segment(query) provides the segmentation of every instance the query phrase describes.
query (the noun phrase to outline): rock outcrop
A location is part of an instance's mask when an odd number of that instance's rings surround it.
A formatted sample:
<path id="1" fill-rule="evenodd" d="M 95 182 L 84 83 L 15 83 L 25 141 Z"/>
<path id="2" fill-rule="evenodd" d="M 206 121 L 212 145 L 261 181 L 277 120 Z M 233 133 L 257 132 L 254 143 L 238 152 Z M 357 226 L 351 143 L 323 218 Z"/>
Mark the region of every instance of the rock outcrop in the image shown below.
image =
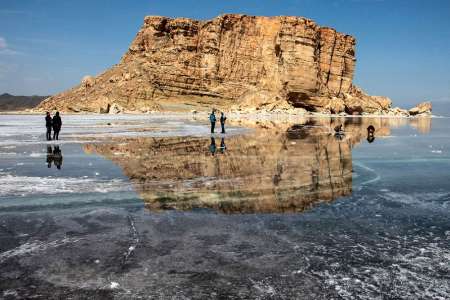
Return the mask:
<path id="1" fill-rule="evenodd" d="M 103 112 L 115 103 L 126 111 L 182 110 L 220 108 L 247 109 L 250 99 L 264 98 L 264 107 L 281 109 L 300 108 L 315 112 L 359 114 L 390 111 L 391 102 L 388 98 L 368 96 L 352 84 L 355 66 L 355 39 L 351 36 L 337 32 L 333 28 L 321 27 L 311 20 L 300 17 L 261 17 L 227 14 L 207 21 L 201 21 L 183 18 L 172 19 L 167 17 L 151 16 L 146 17 L 143 25 L 119 64 L 96 77 L 86 76 L 78 87 L 46 99 L 38 108 L 44 110 L 57 109 L 65 111 L 82 111 Z"/>
<path id="2" fill-rule="evenodd" d="M 409 110 L 409 114 L 413 116 L 416 115 L 430 115 L 432 111 L 432 106 L 431 102 L 423 102 L 412 108 Z"/>

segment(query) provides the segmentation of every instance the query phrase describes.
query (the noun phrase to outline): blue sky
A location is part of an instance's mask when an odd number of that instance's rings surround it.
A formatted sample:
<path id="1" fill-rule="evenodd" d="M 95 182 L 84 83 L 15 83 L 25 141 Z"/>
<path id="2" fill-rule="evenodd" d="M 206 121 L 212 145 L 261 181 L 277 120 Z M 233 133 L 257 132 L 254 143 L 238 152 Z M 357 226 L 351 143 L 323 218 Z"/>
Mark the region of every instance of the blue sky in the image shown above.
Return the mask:
<path id="1" fill-rule="evenodd" d="M 146 0 L 77 0 L 0 0 L 0 93 L 7 92 L 15 94 L 51 94 L 62 91 L 78 83 L 85 74 L 97 74 L 118 62 L 139 29 L 145 15 L 159 15 L 208 19 L 223 13 L 241 13 L 255 15 L 293 15 L 311 18 L 321 25 L 333 27 L 340 31 L 355 36 L 357 40 L 357 67 L 354 82 L 371 94 L 390 96 L 397 105 L 411 105 L 426 99 L 436 101 L 450 101 L 450 0 L 442 0 L 277 0 L 226 0 L 168 1 Z"/>

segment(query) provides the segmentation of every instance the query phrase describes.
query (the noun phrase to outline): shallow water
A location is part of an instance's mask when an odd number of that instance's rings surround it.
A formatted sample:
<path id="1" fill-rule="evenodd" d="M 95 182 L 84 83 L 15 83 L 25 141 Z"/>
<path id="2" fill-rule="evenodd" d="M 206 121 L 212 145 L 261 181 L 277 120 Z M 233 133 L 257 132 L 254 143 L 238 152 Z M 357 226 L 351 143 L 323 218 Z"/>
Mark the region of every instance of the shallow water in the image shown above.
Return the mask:
<path id="1" fill-rule="evenodd" d="M 65 116 L 60 141 L 45 142 L 40 116 L 0 116 L 0 298 L 52 298 L 89 297 L 111 299 L 158 298 L 357 299 L 448 299 L 450 295 L 450 168 L 449 119 L 328 118 L 304 119 L 292 124 L 242 121 L 231 125 L 226 135 L 210 136 L 207 122 L 173 115 L 140 116 Z M 334 137 L 333 127 L 344 123 L 345 136 Z M 366 129 L 370 124 L 376 128 L 375 139 L 369 143 Z"/>

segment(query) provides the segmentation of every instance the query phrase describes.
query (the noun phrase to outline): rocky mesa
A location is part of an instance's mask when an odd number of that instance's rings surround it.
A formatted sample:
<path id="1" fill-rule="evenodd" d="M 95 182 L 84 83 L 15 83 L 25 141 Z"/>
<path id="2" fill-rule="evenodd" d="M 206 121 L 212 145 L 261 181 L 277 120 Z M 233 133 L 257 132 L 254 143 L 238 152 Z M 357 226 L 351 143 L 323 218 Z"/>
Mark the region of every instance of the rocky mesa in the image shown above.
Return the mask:
<path id="1" fill-rule="evenodd" d="M 381 114 L 410 115 L 409 111 L 391 107 L 392 103 L 388 97 L 370 96 L 352 84 L 355 67 L 355 38 L 327 27 L 321 27 L 311 20 L 301 17 L 282 16 L 278 17 L 268 17 L 226 14 L 207 21 L 179 18 L 174 19 L 157 16 L 147 16 L 142 27 L 119 63 L 96 77 L 85 76 L 79 85 L 69 90 L 48 98 L 38 106 L 39 111 L 56 109 L 69 112 L 96 112 L 101 113 L 200 110 L 208 110 L 213 107 L 224 110 L 264 110 L 269 111 L 292 110 L 339 114 Z M 413 114 L 431 113 L 431 106 L 422 105 L 420 109 L 414 108 Z"/>

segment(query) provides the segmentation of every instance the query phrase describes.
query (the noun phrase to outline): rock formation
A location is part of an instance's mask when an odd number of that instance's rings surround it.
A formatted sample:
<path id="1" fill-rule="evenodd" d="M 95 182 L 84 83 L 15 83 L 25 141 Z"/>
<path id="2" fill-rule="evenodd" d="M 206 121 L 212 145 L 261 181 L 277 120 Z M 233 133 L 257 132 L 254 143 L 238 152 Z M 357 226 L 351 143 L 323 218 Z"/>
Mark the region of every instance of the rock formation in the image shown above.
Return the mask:
<path id="1" fill-rule="evenodd" d="M 432 110 L 432 106 L 431 102 L 423 102 L 412 108 L 409 110 L 409 114 L 413 116 L 416 115 L 430 115 Z"/>
<path id="2" fill-rule="evenodd" d="M 392 102 L 387 98 L 368 96 L 352 84 L 355 66 L 355 39 L 351 36 L 340 33 L 331 28 L 321 27 L 311 20 L 300 17 L 262 17 L 228 14 L 207 21 L 200 21 L 183 18 L 172 19 L 167 17 L 151 16 L 146 17 L 143 25 L 119 64 L 96 77 L 85 76 L 80 85 L 45 100 L 38 108 L 44 110 L 107 112 L 113 104 L 127 111 L 182 110 L 219 108 L 224 109 L 262 108 L 279 109 L 301 108 L 315 112 L 356 114 L 367 113 L 388 113 Z M 254 99 L 264 99 L 264 104 L 259 100 L 252 106 Z"/>

